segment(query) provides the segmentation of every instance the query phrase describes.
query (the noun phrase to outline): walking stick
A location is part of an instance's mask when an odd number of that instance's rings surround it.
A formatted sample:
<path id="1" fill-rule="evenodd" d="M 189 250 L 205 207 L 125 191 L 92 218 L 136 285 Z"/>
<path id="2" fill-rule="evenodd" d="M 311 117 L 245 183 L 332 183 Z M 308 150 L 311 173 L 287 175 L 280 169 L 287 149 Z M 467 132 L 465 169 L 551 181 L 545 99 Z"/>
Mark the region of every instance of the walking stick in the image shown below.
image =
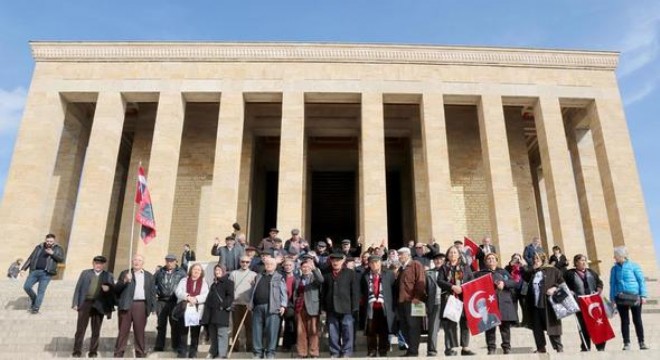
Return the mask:
<path id="1" fill-rule="evenodd" d="M 582 331 L 582 327 L 580 326 L 580 322 L 577 316 L 578 316 L 576 313 L 576 318 L 575 318 L 578 331 L 583 347 L 588 350 L 586 342 L 586 340 L 583 335 Z"/>
<path id="2" fill-rule="evenodd" d="M 246 310 L 237 330 L 233 340 L 229 351 L 227 355 L 227 359 L 231 358 L 235 344 L 242 329 L 243 325 L 248 313 L 251 310 L 247 309 Z"/>

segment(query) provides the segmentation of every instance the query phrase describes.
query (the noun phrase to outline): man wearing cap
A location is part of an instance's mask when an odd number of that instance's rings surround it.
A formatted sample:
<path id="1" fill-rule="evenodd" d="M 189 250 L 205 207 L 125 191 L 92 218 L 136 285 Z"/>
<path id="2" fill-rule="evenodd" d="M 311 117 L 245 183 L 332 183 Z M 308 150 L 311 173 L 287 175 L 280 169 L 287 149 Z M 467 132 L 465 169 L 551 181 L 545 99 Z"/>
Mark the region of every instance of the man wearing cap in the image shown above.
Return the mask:
<path id="1" fill-rule="evenodd" d="M 92 331 L 88 356 L 90 358 L 98 356 L 98 352 L 100 333 L 104 315 L 107 315 L 109 319 L 113 310 L 114 312 L 114 296 L 113 292 L 114 282 L 113 275 L 104 269 L 107 259 L 103 256 L 97 256 L 93 258 L 92 269 L 83 270 L 78 279 L 73 296 L 72 308 L 78 313 L 76 330 L 72 357 L 81 357 L 84 337 L 88 325 L 91 319 L 91 325 Z"/>
<path id="2" fill-rule="evenodd" d="M 146 357 L 145 334 L 145 330 L 148 314 L 155 313 L 157 299 L 155 291 L 155 283 L 153 275 L 149 272 L 143 269 L 144 261 L 142 255 L 136 254 L 131 259 L 132 268 L 121 272 L 115 285 L 115 293 L 117 297 L 117 301 L 119 329 L 114 351 L 114 357 L 123 357 L 128 340 L 131 328 L 132 327 L 134 335 L 134 343 L 135 357 Z"/>
<path id="3" fill-rule="evenodd" d="M 300 236 L 300 230 L 296 228 L 291 230 L 291 238 L 286 241 L 284 245 L 284 250 L 289 254 L 300 255 L 309 251 L 308 245 L 306 241 Z"/>
<path id="4" fill-rule="evenodd" d="M 240 268 L 240 260 L 242 256 L 246 253 L 242 247 L 235 246 L 236 242 L 235 238 L 232 236 L 227 236 L 225 239 L 226 246 L 220 246 L 220 241 L 217 237 L 211 252 L 212 255 L 219 256 L 219 264 L 224 268 L 226 272 L 230 272 Z"/>
<path id="5" fill-rule="evenodd" d="M 284 249 L 283 248 L 283 242 L 281 238 L 277 237 L 275 237 L 272 241 L 272 245 L 269 249 L 264 251 L 273 257 L 277 259 L 280 257 L 283 257 L 286 253 Z"/>
<path id="6" fill-rule="evenodd" d="M 354 315 L 359 311 L 359 283 L 354 271 L 343 267 L 345 256 L 341 253 L 334 253 L 330 255 L 331 271 L 325 274 L 321 295 L 322 301 L 321 305 L 327 316 L 328 329 L 329 335 L 329 346 L 331 357 L 349 357 L 353 354 L 354 336 Z"/>
<path id="7" fill-rule="evenodd" d="M 165 265 L 156 273 L 155 277 L 156 293 L 158 301 L 157 306 L 157 334 L 154 349 L 156 352 L 164 350 L 168 320 L 170 324 L 171 341 L 172 349 L 175 350 L 179 349 L 180 336 L 178 324 L 171 319 L 171 314 L 177 303 L 175 292 L 177 286 L 180 281 L 187 276 L 186 271 L 177 265 L 177 257 L 173 254 L 168 254 L 165 258 Z"/>
<path id="8" fill-rule="evenodd" d="M 269 236 L 263 239 L 257 249 L 261 252 L 268 251 L 272 246 L 273 248 L 274 239 L 278 236 L 279 230 L 276 228 L 271 228 L 269 231 Z"/>
<path id="9" fill-rule="evenodd" d="M 427 311 L 428 327 L 427 356 L 436 356 L 438 347 L 438 334 L 441 323 L 442 314 L 441 311 L 442 290 L 438 282 L 444 263 L 445 254 L 441 253 L 435 253 L 432 260 L 433 262 L 433 268 L 426 271 L 427 295 L 426 307 Z"/>
<path id="10" fill-rule="evenodd" d="M 313 253 L 314 257 L 315 266 L 323 273 L 330 267 L 328 262 L 329 258 L 329 253 L 327 250 L 327 244 L 323 241 L 319 241 L 316 246 L 316 251 Z"/>
<path id="11" fill-rule="evenodd" d="M 392 272 L 382 269 L 381 256 L 373 255 L 368 258 L 368 271 L 363 274 L 360 281 L 361 297 L 361 302 L 365 304 L 366 308 L 366 317 L 365 332 L 367 336 L 368 357 L 386 357 L 389 350 L 389 342 L 388 337 L 390 333 L 394 333 L 394 323 L 395 319 L 394 304 L 394 288 L 396 280 L 395 276 Z"/>
<path id="12" fill-rule="evenodd" d="M 360 243 L 358 243 L 357 248 L 352 248 L 351 245 L 351 240 L 349 239 L 345 239 L 341 241 L 341 253 L 343 253 L 345 257 L 351 257 L 355 258 L 360 256 L 362 247 Z"/>
<path id="13" fill-rule="evenodd" d="M 431 264 L 430 256 L 426 253 L 425 254 L 426 245 L 423 243 L 420 242 L 416 243 L 414 251 L 415 251 L 415 255 L 413 256 L 413 260 L 415 260 L 419 262 L 423 265 L 425 269 L 429 269 Z"/>
<path id="14" fill-rule="evenodd" d="M 413 317 L 411 314 L 411 308 L 413 303 L 417 304 L 426 300 L 426 277 L 423 265 L 417 261 L 412 260 L 410 249 L 406 247 L 398 249 L 398 253 L 401 265 L 397 279 L 398 294 L 397 295 L 397 310 L 400 327 L 409 346 L 405 356 L 413 357 L 417 357 L 422 328 L 422 317 Z"/>

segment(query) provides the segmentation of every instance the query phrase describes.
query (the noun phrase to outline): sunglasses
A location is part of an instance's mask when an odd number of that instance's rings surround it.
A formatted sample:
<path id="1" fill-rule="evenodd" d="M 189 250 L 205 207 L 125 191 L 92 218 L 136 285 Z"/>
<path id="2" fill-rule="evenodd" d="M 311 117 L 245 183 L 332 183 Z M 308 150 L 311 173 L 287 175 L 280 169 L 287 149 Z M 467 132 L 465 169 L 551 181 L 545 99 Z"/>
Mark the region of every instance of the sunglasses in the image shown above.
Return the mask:
<path id="1" fill-rule="evenodd" d="M 245 263 L 249 264 L 251 262 L 249 261 L 240 261 L 240 263 Z"/>

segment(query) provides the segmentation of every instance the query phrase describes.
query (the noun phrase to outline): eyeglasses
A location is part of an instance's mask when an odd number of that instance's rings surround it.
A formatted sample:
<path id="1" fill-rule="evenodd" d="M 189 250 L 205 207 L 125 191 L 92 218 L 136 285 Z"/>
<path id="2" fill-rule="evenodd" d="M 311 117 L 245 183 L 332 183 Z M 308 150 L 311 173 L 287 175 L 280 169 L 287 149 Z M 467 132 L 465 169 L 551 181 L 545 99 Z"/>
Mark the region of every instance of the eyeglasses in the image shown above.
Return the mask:
<path id="1" fill-rule="evenodd" d="M 250 264 L 249 263 L 251 262 L 249 261 L 240 261 L 240 263 Z"/>

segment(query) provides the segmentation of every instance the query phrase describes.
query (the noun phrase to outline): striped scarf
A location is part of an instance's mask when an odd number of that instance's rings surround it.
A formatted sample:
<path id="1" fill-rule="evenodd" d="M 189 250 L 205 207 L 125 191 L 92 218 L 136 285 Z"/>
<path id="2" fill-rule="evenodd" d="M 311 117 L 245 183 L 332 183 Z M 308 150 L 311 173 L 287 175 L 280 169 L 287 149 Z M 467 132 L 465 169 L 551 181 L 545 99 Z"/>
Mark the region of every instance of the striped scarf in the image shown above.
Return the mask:
<path id="1" fill-rule="evenodd" d="M 383 281 L 382 274 L 378 276 L 380 276 L 379 286 L 378 291 L 378 297 L 376 297 L 374 289 L 374 278 L 373 280 L 374 275 L 370 271 L 368 278 L 368 295 L 367 300 L 368 304 L 367 309 L 367 318 L 372 320 L 373 316 L 373 303 L 381 303 L 384 309 L 385 305 L 384 300 L 382 283 Z"/>

